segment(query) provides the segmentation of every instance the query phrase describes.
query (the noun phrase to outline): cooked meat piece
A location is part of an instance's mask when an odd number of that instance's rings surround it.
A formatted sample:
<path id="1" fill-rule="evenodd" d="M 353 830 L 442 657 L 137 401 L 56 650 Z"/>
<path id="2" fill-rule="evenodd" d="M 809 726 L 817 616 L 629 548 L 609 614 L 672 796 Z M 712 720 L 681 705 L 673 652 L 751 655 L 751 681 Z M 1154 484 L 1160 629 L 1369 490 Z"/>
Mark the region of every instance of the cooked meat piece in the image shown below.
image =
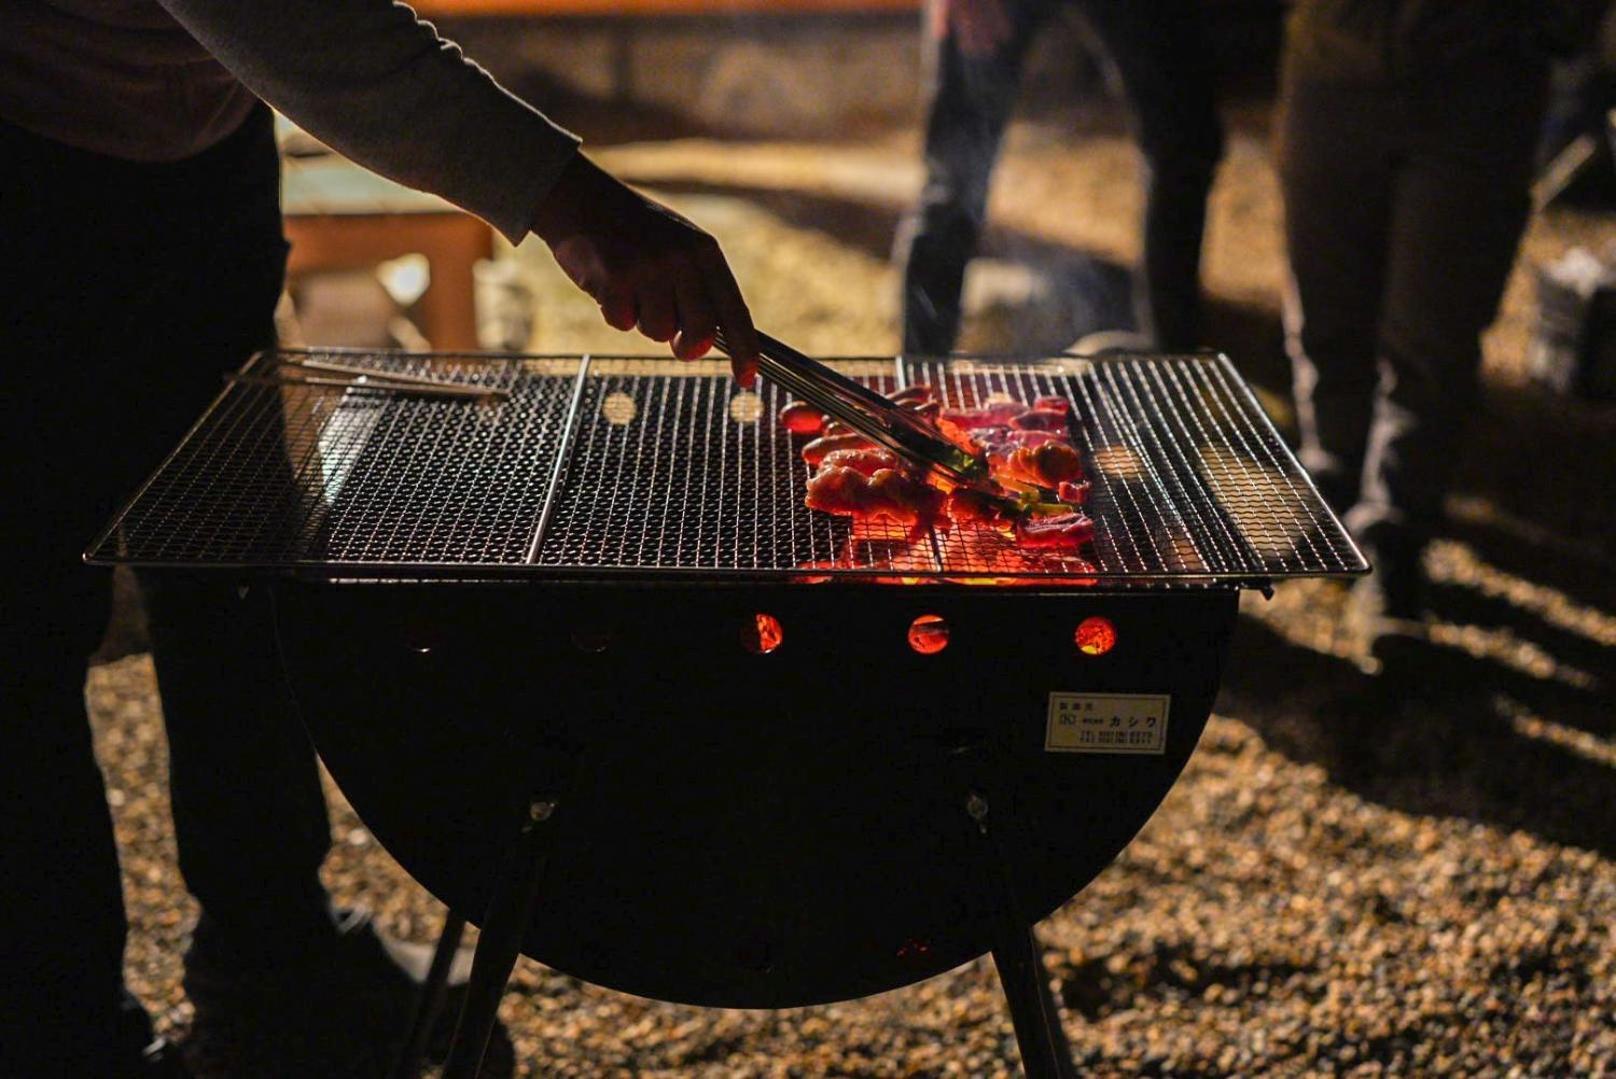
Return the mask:
<path id="1" fill-rule="evenodd" d="M 1067 428 L 1067 413 L 1043 409 L 1032 409 L 1009 420 L 1012 427 L 1023 430 L 1034 430 L 1056 432 L 1064 432 Z"/>
<path id="2" fill-rule="evenodd" d="M 1092 539 L 1094 528 L 1093 521 L 1081 512 L 1072 513 L 1053 517 L 1019 519 L 1015 524 L 1015 534 L 1018 546 L 1029 549 L 1076 551 Z"/>
<path id="3" fill-rule="evenodd" d="M 1029 411 L 1028 406 L 1017 402 L 1003 402 L 976 409 L 965 410 L 959 409 L 941 409 L 939 421 L 967 430 L 1007 426 L 1013 418 Z"/>
<path id="4" fill-rule="evenodd" d="M 810 508 L 867 521 L 888 521 L 909 528 L 911 535 L 918 535 L 939 521 L 944 499 L 943 493 L 921 481 L 893 469 L 881 469 L 869 477 L 850 467 L 833 466 L 820 469 L 809 481 L 805 501 Z"/>
<path id="5" fill-rule="evenodd" d="M 1022 447 L 1034 447 L 1048 442 L 1068 440 L 1062 435 L 1051 431 L 1037 430 L 1019 430 L 1007 428 L 997 428 L 981 433 L 979 440 L 988 451 L 998 450 L 1003 452 Z"/>
<path id="6" fill-rule="evenodd" d="M 863 435 L 852 433 L 845 434 L 826 435 L 809 442 L 801 451 L 802 458 L 812 467 L 817 469 L 829 453 L 839 450 L 864 450 L 877 448 L 875 443 Z"/>
<path id="7" fill-rule="evenodd" d="M 794 401 L 787 404 L 778 415 L 783 426 L 791 433 L 806 435 L 820 433 L 825 425 L 825 417 L 816 407 L 805 402 Z"/>
<path id="8" fill-rule="evenodd" d="M 1040 397 L 1033 408 L 1021 402 L 994 399 L 975 409 L 943 409 L 930 387 L 916 386 L 888 395 L 897 404 L 934 420 L 939 435 L 986 462 L 993 477 L 1011 496 L 1001 500 L 974 490 L 957 488 L 945 494 L 912 473 L 897 456 L 844 425 L 826 418 L 821 437 L 802 449 L 803 458 L 818 470 L 810 480 L 805 502 L 811 508 L 852 518 L 856 521 L 902 525 L 915 540 L 929 528 L 945 530 L 954 524 L 973 529 L 975 539 L 1033 551 L 1077 551 L 1093 537 L 1093 522 L 1079 510 L 1089 496 L 1080 454 L 1070 440 L 1071 403 L 1063 397 Z M 1013 503 L 1016 490 L 1043 489 L 1024 505 Z"/>
<path id="9" fill-rule="evenodd" d="M 1059 500 L 1064 503 L 1076 506 L 1085 505 L 1092 485 L 1086 480 L 1078 482 L 1062 481 L 1058 486 L 1057 491 Z"/>
<path id="10" fill-rule="evenodd" d="M 1079 454 L 1069 443 L 1053 440 L 1030 446 L 1024 446 L 1011 449 L 999 448 L 989 452 L 990 468 L 995 479 L 1002 483 L 1054 488 L 1064 481 L 1076 481 L 1082 478 L 1083 470 Z"/>
<path id="11" fill-rule="evenodd" d="M 851 468 L 866 476 L 872 476 L 878 471 L 885 469 L 898 469 L 901 463 L 896 455 L 884 449 L 874 448 L 870 449 L 848 449 L 836 450 L 826 454 L 819 468 L 824 469 L 835 467 Z"/>

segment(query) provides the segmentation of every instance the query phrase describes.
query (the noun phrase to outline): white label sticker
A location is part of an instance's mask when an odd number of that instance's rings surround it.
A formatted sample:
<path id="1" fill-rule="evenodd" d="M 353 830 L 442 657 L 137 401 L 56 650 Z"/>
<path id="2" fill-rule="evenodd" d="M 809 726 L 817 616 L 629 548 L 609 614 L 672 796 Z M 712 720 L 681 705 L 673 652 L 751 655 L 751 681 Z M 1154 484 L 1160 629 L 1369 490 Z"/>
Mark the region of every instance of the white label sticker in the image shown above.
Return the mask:
<path id="1" fill-rule="evenodd" d="M 1138 694 L 1093 694 L 1054 692 L 1049 694 L 1045 749 L 1049 752 L 1109 754 L 1164 754 L 1170 704 L 1170 695 Z"/>

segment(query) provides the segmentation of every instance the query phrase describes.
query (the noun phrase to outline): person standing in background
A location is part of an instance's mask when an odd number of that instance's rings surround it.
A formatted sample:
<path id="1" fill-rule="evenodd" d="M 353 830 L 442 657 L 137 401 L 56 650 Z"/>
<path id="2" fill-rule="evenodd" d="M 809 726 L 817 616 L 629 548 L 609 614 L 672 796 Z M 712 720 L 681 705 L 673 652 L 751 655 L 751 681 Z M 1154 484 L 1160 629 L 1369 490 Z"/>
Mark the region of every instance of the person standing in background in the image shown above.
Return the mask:
<path id="1" fill-rule="evenodd" d="M 1287 346 L 1292 361 L 1303 462 L 1367 553 L 1375 572 L 1355 586 L 1355 610 L 1376 657 L 1394 666 L 1423 633 L 1423 549 L 1443 520 L 1443 504 L 1465 420 L 1477 403 L 1482 334 L 1495 318 L 1528 214 L 1535 149 L 1544 114 L 1550 53 L 1595 24 L 1605 0 L 1542 0 L 1532 3 L 1469 3 L 1458 0 L 1300 0 L 1290 16 L 1283 63 L 1279 159 L 1290 273 L 1285 299 Z"/>
<path id="2" fill-rule="evenodd" d="M 504 89 L 404 5 L 386 0 L 5 0 L 0 10 L 0 231 L 9 274 L 0 344 L 0 499 L 11 516 L 0 540 L 6 572 L 0 618 L 0 877 L 4 877 L 0 1077 L 95 1079 L 181 1074 L 183 1065 L 123 983 L 125 920 L 116 848 L 83 705 L 86 661 L 107 624 L 108 579 L 80 564 L 79 551 L 218 390 L 220 376 L 273 342 L 273 316 L 286 264 L 270 103 L 353 160 L 481 215 L 514 243 L 535 232 L 615 328 L 637 328 L 687 360 L 706 352 L 721 326 L 742 382 L 753 377 L 756 341 L 745 304 L 713 237 L 592 165 L 573 137 Z M 383 937 L 356 911 L 334 910 L 318 874 L 331 840 L 314 754 L 285 697 L 262 595 L 212 580 L 167 579 L 147 597 L 170 755 L 170 788 L 181 872 L 202 910 L 185 962 L 185 988 L 195 1009 L 191 1038 L 214 1074 L 275 1077 L 384 1075 L 404 1026 L 424 949 Z"/>
<path id="3" fill-rule="evenodd" d="M 1207 197 L 1224 145 L 1216 108 L 1214 76 L 1198 0 L 931 0 L 927 18 L 931 97 L 925 136 L 926 181 L 919 204 L 900 229 L 897 251 L 902 270 L 903 348 L 909 354 L 942 355 L 953 349 L 959 330 L 963 279 L 983 227 L 990 180 L 1004 129 L 1015 103 L 1026 53 L 1038 30 L 1055 14 L 1074 7 L 1086 17 L 1116 68 L 1146 168 L 1142 255 L 1134 293 L 1138 326 L 1152 347 L 1166 351 L 1192 349 L 1202 345 L 1199 271 Z"/>

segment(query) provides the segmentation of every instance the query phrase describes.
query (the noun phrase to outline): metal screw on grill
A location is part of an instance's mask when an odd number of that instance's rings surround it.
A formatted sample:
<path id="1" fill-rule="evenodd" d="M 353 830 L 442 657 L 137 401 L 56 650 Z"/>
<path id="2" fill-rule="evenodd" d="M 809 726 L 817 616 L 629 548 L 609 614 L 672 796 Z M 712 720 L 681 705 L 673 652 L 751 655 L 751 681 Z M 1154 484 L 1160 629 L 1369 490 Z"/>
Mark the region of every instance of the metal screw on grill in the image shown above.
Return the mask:
<path id="1" fill-rule="evenodd" d="M 976 823 L 980 833 L 986 836 L 987 832 L 986 820 L 989 810 L 989 803 L 978 793 L 972 790 L 967 799 L 965 805 L 966 812 Z"/>

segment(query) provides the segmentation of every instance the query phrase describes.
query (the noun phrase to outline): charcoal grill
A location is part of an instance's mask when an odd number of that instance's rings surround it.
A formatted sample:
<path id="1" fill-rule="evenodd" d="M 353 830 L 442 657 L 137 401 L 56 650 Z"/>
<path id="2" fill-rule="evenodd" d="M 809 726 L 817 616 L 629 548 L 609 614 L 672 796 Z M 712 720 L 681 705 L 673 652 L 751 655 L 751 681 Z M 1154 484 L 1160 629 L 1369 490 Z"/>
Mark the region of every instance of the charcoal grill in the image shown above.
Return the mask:
<path id="1" fill-rule="evenodd" d="M 1363 573 L 1367 566 L 1227 359 L 1217 355 L 837 360 L 838 369 L 880 390 L 930 382 L 953 407 L 1061 394 L 1075 405 L 1074 435 L 1091 466 L 1096 540 L 1081 556 L 1019 552 L 989 531 L 962 529 L 910 539 L 901 529 L 859 525 L 806 510 L 798 441 L 773 420 L 785 400 L 776 389 L 738 390 L 722 365 L 631 358 L 331 352 L 322 361 L 499 388 L 503 397 L 443 400 L 332 386 L 280 384 L 285 354 L 255 356 L 90 549 L 90 562 L 233 575 L 271 589 L 281 652 L 305 721 L 332 774 L 379 841 L 452 911 L 438 953 L 445 962 L 467 917 L 483 926 L 473 983 L 446 1075 L 471 1075 L 517 950 L 593 983 L 660 999 L 714 1006 L 785 1007 L 854 997 L 910 984 L 991 951 L 999 968 L 1029 1075 L 1067 1075 L 1070 1060 L 1029 929 L 1107 866 L 1150 815 L 1183 768 L 1211 711 L 1240 590 L 1291 576 Z"/>

